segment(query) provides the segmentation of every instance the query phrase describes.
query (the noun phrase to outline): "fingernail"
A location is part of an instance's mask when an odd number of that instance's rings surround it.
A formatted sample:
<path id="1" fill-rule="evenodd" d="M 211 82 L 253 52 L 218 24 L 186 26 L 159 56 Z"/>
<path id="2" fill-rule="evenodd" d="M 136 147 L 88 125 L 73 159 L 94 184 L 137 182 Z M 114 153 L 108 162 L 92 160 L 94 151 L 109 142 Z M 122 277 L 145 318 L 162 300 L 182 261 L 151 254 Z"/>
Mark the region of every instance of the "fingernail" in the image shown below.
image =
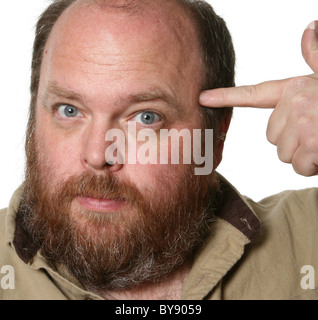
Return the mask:
<path id="1" fill-rule="evenodd" d="M 316 32 L 317 37 L 318 35 L 318 21 L 316 20 L 317 21 L 312 21 L 307 27 L 306 29 L 309 29 L 317 31 Z"/>

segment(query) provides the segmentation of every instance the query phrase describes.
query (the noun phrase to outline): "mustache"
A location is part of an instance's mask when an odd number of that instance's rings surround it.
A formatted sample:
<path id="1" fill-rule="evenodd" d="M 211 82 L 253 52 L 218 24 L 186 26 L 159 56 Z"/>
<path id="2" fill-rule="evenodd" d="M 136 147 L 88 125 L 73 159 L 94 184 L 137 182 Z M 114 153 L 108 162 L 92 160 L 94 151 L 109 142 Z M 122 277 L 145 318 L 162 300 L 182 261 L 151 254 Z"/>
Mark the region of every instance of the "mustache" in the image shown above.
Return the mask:
<path id="1" fill-rule="evenodd" d="M 133 203 L 141 199 L 142 199 L 142 195 L 135 185 L 128 181 L 122 181 L 115 177 L 111 173 L 107 172 L 98 175 L 92 172 L 85 172 L 78 176 L 72 176 L 65 181 L 63 187 L 58 189 L 64 194 L 59 195 L 70 202 L 76 197 L 89 197 L 99 199 L 124 200 Z"/>

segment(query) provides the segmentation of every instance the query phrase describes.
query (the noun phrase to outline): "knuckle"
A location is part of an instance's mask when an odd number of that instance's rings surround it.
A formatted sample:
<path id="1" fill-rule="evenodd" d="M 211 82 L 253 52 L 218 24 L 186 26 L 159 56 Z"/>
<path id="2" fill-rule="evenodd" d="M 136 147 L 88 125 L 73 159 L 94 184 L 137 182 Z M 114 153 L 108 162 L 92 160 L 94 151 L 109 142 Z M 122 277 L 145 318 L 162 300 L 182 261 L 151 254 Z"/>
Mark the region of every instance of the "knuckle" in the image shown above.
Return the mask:
<path id="1" fill-rule="evenodd" d="M 309 76 L 301 76 L 303 77 L 298 77 L 290 79 L 289 83 L 287 86 L 287 90 L 291 105 L 293 107 L 301 113 L 305 110 L 309 109 L 314 108 L 316 109 L 317 101 L 318 103 L 317 94 L 317 80 Z"/>
<path id="2" fill-rule="evenodd" d="M 314 153 L 318 152 L 318 141 L 317 137 L 313 136 L 314 135 L 310 135 L 303 139 L 302 147 L 305 148 L 303 149 L 312 153 Z"/>
<path id="3" fill-rule="evenodd" d="M 279 160 L 283 162 L 284 163 L 288 164 L 292 162 L 292 156 L 288 153 L 284 153 L 283 151 L 279 150 L 278 151 L 278 156 Z"/>
<path id="4" fill-rule="evenodd" d="M 252 97 L 257 99 L 257 98 L 259 95 L 259 90 L 257 86 L 255 85 L 249 85 L 251 86 L 246 86 L 245 89 L 245 95 L 247 98 Z"/>
<path id="5" fill-rule="evenodd" d="M 289 80 L 288 87 L 294 91 L 299 91 L 304 89 L 310 85 L 313 79 L 311 77 L 307 76 L 300 76 L 298 77 L 292 78 Z"/>
<path id="6" fill-rule="evenodd" d="M 278 158 L 284 163 L 288 163 L 288 164 L 292 163 L 294 152 L 293 144 L 291 143 L 286 143 L 285 139 L 280 138 L 277 143 L 277 150 Z"/>
<path id="7" fill-rule="evenodd" d="M 301 115 L 302 114 L 304 109 L 305 110 L 308 109 L 312 104 L 311 97 L 305 92 L 297 92 L 292 98 L 291 104 L 295 107 Z"/>
<path id="8" fill-rule="evenodd" d="M 277 126 L 278 122 L 280 124 L 282 123 L 282 119 L 280 119 L 276 112 L 274 110 L 269 119 L 266 131 L 266 135 L 267 139 L 271 144 L 276 145 L 277 145 L 278 141 L 279 132 L 279 128 Z"/>
<path id="9" fill-rule="evenodd" d="M 307 166 L 303 163 L 298 163 L 293 162 L 292 164 L 294 171 L 300 175 L 307 177 L 309 177 L 313 175 L 314 173 L 311 167 L 312 166 Z"/>
<path id="10" fill-rule="evenodd" d="M 267 139 L 271 144 L 276 145 L 277 145 L 277 136 L 274 134 L 273 134 L 272 130 L 268 129 L 267 128 L 266 135 Z"/>

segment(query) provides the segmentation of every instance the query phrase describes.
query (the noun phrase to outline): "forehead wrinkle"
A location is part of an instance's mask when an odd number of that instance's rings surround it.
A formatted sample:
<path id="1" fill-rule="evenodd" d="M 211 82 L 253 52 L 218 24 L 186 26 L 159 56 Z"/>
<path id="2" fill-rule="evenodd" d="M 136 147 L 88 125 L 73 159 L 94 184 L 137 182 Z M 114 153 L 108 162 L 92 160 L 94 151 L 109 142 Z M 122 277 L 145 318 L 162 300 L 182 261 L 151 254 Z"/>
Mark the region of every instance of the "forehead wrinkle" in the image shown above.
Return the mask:
<path id="1" fill-rule="evenodd" d="M 143 56 L 137 56 L 136 54 L 127 54 L 121 53 L 115 54 L 111 53 L 109 54 L 101 52 L 97 53 L 89 53 L 89 56 L 84 56 L 82 60 L 86 63 L 82 67 L 87 71 L 91 72 L 95 74 L 103 74 L 107 71 L 122 72 L 127 72 L 136 70 L 148 72 L 152 72 L 146 68 L 148 67 L 157 66 L 159 63 L 153 59 L 153 60 L 145 55 L 144 56 L 145 57 L 143 60 Z M 93 72 L 94 66 L 96 66 L 97 70 Z M 92 66 L 92 69 L 86 69 L 90 66 Z M 107 69 L 100 68 L 102 67 Z"/>

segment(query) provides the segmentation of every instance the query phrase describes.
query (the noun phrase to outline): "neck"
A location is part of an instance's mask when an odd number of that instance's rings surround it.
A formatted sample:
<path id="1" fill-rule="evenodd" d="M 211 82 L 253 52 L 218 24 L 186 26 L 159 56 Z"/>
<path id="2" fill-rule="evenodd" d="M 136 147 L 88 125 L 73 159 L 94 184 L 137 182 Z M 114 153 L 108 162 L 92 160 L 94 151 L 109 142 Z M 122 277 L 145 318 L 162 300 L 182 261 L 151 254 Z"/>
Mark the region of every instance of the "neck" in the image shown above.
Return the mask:
<path id="1" fill-rule="evenodd" d="M 190 267 L 188 264 L 181 267 L 163 281 L 155 283 L 147 283 L 135 288 L 127 290 L 119 290 L 100 292 L 96 292 L 101 296 L 107 300 L 180 300 L 185 280 L 190 272 Z"/>

